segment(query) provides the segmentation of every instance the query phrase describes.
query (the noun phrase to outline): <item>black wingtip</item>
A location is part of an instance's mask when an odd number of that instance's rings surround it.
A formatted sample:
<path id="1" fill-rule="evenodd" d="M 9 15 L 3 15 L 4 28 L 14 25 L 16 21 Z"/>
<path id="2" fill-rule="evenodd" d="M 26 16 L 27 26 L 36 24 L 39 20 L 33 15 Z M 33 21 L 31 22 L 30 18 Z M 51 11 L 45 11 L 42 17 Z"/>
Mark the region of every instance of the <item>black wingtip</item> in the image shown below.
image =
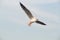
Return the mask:
<path id="1" fill-rule="evenodd" d="M 43 25 L 46 25 L 44 22 Z"/>
<path id="2" fill-rule="evenodd" d="M 41 24 L 43 25 L 47 25 L 46 24 L 42 22 Z"/>
<path id="3" fill-rule="evenodd" d="M 24 8 L 26 7 L 20 2 L 19 2 L 21 7 Z"/>
<path id="4" fill-rule="evenodd" d="M 22 5 L 21 1 L 20 3 L 19 1 L 20 5 Z"/>

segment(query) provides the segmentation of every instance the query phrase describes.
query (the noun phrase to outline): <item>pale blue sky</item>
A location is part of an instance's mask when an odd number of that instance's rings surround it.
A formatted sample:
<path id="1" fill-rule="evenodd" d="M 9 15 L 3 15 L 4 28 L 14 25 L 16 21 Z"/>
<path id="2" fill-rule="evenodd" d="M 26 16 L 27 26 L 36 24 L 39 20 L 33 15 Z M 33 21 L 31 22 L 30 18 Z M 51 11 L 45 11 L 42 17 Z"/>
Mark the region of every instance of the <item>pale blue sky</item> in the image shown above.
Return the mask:
<path id="1" fill-rule="evenodd" d="M 0 36 L 1 40 L 60 40 L 60 13 L 59 15 L 60 11 L 60 4 L 58 0 L 48 0 L 50 1 L 46 0 L 0 0 Z M 31 27 L 29 27 L 27 23 L 29 20 L 25 13 L 24 12 L 21 8 L 19 4 L 19 2 L 21 2 L 31 11 L 33 12 L 31 13 L 35 15 L 33 16 L 37 16 L 35 17 L 40 18 L 38 19 L 46 23 L 48 25 L 44 26 L 43 26 L 39 24 L 33 23 Z"/>

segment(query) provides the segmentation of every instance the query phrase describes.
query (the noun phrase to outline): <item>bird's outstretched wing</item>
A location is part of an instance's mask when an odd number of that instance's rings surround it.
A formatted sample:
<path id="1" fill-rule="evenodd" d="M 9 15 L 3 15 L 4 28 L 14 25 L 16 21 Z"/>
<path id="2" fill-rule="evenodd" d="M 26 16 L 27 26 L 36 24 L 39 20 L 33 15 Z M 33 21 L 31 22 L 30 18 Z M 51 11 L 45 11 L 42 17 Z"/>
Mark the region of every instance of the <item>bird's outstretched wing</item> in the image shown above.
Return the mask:
<path id="1" fill-rule="evenodd" d="M 34 17 L 33 16 L 29 10 L 20 2 L 20 5 L 22 9 L 23 9 L 30 19 Z"/>
<path id="2" fill-rule="evenodd" d="M 40 21 L 36 21 L 36 23 L 38 23 L 42 25 L 46 25 L 46 24 Z"/>

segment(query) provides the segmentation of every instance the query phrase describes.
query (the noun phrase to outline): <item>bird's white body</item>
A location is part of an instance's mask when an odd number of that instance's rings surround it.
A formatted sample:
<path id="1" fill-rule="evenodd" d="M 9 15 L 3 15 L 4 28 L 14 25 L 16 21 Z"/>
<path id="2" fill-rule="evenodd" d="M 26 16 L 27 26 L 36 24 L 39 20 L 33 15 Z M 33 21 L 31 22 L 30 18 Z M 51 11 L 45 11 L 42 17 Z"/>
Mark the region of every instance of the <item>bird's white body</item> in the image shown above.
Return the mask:
<path id="1" fill-rule="evenodd" d="M 33 18 L 29 20 L 32 22 L 38 21 L 37 20 L 37 18 L 33 17 Z"/>
<path id="2" fill-rule="evenodd" d="M 37 21 L 37 20 L 39 20 L 34 17 L 31 19 L 30 20 L 28 23 L 29 26 L 31 26 L 31 24 Z"/>

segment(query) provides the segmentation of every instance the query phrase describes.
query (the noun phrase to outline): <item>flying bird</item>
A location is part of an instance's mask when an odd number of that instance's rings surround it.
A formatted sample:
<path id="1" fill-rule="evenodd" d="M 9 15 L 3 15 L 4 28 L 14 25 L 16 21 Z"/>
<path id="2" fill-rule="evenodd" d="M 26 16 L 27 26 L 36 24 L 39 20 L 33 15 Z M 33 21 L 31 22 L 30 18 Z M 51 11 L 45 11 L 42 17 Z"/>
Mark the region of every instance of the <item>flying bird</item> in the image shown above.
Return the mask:
<path id="1" fill-rule="evenodd" d="M 30 11 L 20 2 L 20 5 L 21 7 L 30 19 L 30 22 L 29 20 L 28 24 L 30 27 L 32 23 L 37 23 L 42 25 L 46 25 L 46 24 L 40 21 L 35 17 L 34 17 Z"/>

